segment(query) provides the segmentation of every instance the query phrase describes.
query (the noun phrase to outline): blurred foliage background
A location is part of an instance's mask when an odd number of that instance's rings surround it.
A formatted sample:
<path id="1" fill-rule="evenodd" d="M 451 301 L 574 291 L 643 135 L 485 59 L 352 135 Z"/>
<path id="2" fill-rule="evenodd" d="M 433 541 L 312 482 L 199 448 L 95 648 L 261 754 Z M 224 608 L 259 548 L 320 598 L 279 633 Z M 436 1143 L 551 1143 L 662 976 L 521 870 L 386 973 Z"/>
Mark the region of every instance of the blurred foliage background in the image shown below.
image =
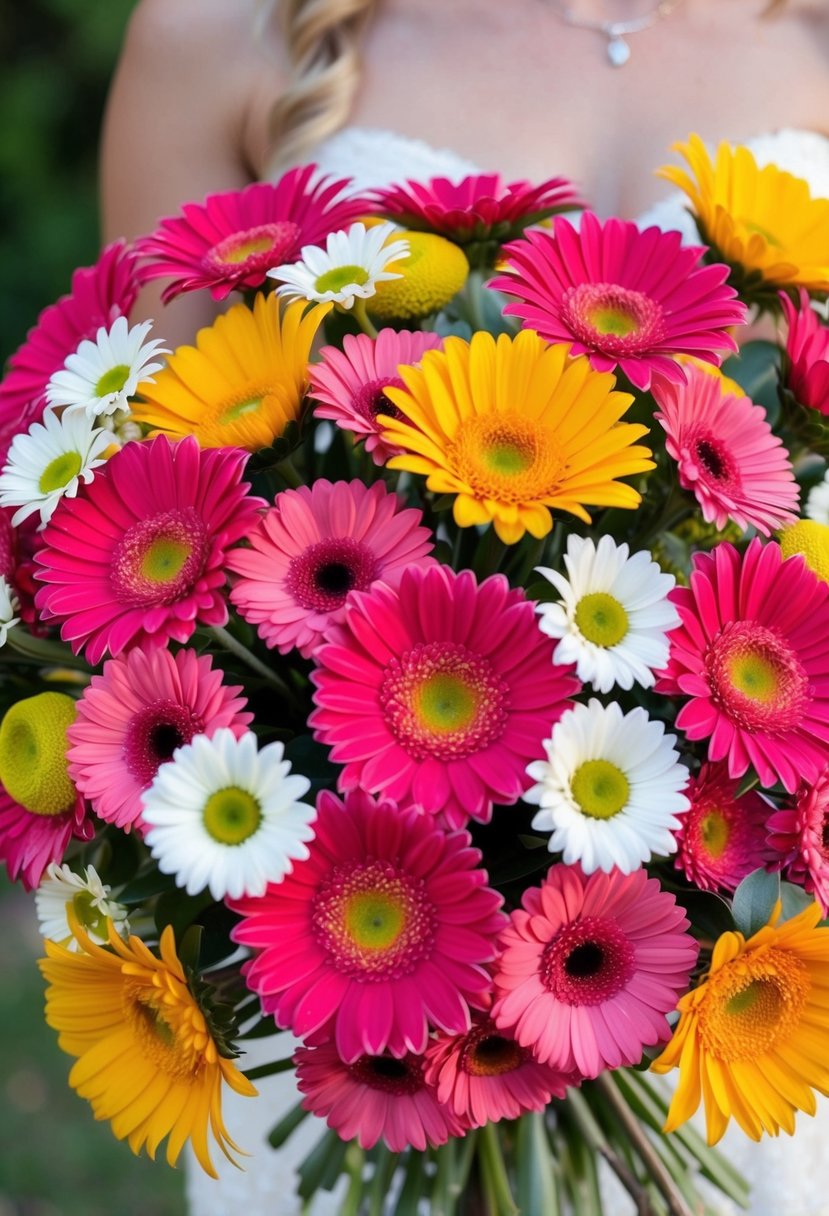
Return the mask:
<path id="1" fill-rule="evenodd" d="M 97 204 L 97 149 L 105 98 L 124 30 L 135 0 L 0 0 L 0 367 L 22 340 L 42 308 L 68 290 L 73 268 L 94 262 L 99 248 Z M 67 1087 L 71 1060 L 57 1048 L 56 1037 L 43 1020 L 43 984 L 35 962 L 41 952 L 31 896 L 2 879 L 0 883 L 0 970 L 0 1216 L 180 1216 L 185 1211 L 182 1172 L 132 1156 L 128 1148 L 114 1139 L 107 1125 L 95 1123 L 90 1108 Z"/>

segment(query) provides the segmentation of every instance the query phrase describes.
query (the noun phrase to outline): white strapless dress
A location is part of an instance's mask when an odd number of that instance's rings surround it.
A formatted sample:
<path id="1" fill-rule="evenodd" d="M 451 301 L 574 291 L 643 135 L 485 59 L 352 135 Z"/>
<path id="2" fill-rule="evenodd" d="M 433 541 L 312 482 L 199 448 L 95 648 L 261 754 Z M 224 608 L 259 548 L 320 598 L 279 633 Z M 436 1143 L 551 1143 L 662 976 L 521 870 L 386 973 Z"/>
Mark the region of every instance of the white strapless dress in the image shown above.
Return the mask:
<path id="1" fill-rule="evenodd" d="M 267 1143 L 268 1132 L 299 1099 L 290 1071 L 258 1082 L 259 1099 L 244 1099 L 227 1092 L 224 1103 L 226 1125 L 238 1143 L 250 1153 L 244 1172 L 218 1159 L 219 1181 L 208 1178 L 190 1158 L 187 1193 L 192 1216 L 337 1216 L 344 1192 L 320 1193 L 306 1210 L 295 1194 L 297 1179 L 295 1170 L 326 1126 L 310 1114 L 285 1147 L 274 1151 Z M 753 1186 L 750 1216 L 829 1216 L 829 1101 L 821 1100 L 816 1118 L 799 1114 L 796 1137 L 765 1138 L 759 1145 L 749 1140 L 733 1125 L 718 1147 Z M 323 173 L 352 178 L 355 192 L 408 180 L 426 180 L 437 175 L 457 179 L 482 169 L 447 149 L 436 149 L 423 142 L 379 129 L 345 127 L 321 144 L 313 156 Z M 785 129 L 745 141 L 761 165 L 771 163 L 809 181 L 814 196 L 829 197 L 829 138 L 811 131 Z M 670 193 L 637 219 L 641 225 L 680 230 L 688 243 L 699 240 L 682 194 Z M 291 1054 L 291 1036 L 281 1035 L 271 1040 L 256 1040 L 242 1063 L 249 1067 Z M 607 1176 L 604 1203 L 606 1216 L 633 1216 L 634 1206 L 613 1177 Z M 706 1193 L 707 1216 L 738 1216 L 741 1210 L 715 1192 Z"/>

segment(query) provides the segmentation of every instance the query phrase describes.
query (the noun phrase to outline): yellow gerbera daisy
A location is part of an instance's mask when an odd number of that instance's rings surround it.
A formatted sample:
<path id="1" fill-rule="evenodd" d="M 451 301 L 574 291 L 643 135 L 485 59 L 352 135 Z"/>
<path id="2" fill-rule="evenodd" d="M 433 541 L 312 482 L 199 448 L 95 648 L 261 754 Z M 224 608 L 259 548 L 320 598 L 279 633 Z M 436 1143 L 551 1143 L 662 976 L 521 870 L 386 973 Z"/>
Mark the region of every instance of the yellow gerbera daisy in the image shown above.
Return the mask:
<path id="1" fill-rule="evenodd" d="M 615 479 L 653 469 L 650 450 L 634 443 L 648 431 L 645 426 L 618 422 L 634 398 L 616 390 L 613 375 L 594 371 L 585 357 L 569 358 L 569 345 L 547 345 L 533 330 L 523 330 L 514 338 L 477 332 L 469 342 L 450 336 L 441 350 L 426 352 L 418 368 L 400 367 L 406 389 L 386 388 L 386 395 L 405 415 L 399 419 L 380 416 L 384 442 L 406 450 L 388 462 L 390 467 L 426 474 L 428 490 L 456 495 L 453 516 L 460 527 L 493 522 L 498 537 L 507 544 L 518 542 L 526 531 L 541 538 L 552 529 L 551 506 L 591 522 L 584 505 L 636 508 L 642 499 L 637 491 Z"/>
<path id="2" fill-rule="evenodd" d="M 70 911 L 70 924 L 83 952 L 77 954 L 53 942 L 45 941 L 47 957 L 38 963 L 50 986 L 46 993 L 46 1021 L 59 1032 L 59 1047 L 77 1059 L 70 1073 L 69 1084 L 91 1103 L 96 1119 L 109 1120 L 116 1138 L 126 1139 L 136 1155 L 145 1144 L 151 1158 L 167 1135 L 167 1163 L 174 1165 L 188 1138 L 204 1171 L 216 1178 L 208 1147 L 208 1126 L 224 1155 L 234 1162 L 229 1149 L 241 1151 L 228 1135 L 221 1116 L 222 1081 L 243 1096 L 255 1096 L 257 1091 L 231 1061 L 221 1056 L 204 1015 L 188 987 L 170 925 L 162 932 L 159 959 L 134 935 L 125 943 L 110 925 L 109 948 L 94 945 Z"/>
<path id="3" fill-rule="evenodd" d="M 237 446 L 253 452 L 271 446 L 282 434 L 289 422 L 298 418 L 307 383 L 308 363 L 314 336 L 331 305 L 320 305 L 307 311 L 304 300 L 288 306 L 282 314 L 275 294 L 258 294 L 252 309 L 241 303 L 235 306 L 197 334 L 196 345 L 179 347 L 153 382 L 143 382 L 137 390 L 143 399 L 131 406 L 134 419 L 173 436 L 195 435 L 202 447 Z"/>
<path id="4" fill-rule="evenodd" d="M 374 294 L 366 303 L 368 312 L 373 319 L 383 321 L 420 319 L 439 311 L 464 287 L 469 273 L 469 264 L 463 251 L 454 243 L 436 234 L 423 232 L 396 231 L 393 236 L 405 238 L 409 248 L 409 257 L 390 264 L 387 269 L 400 277 L 378 283 Z"/>
<path id="5" fill-rule="evenodd" d="M 709 1145 L 720 1140 L 732 1116 L 751 1139 L 759 1140 L 764 1131 L 775 1136 L 781 1128 L 791 1135 L 795 1130 L 795 1111 L 816 1112 L 814 1089 L 829 1095 L 829 930 L 817 927 L 822 914 L 817 902 L 780 925 L 781 904 L 777 903 L 768 924 L 747 940 L 738 932 L 725 933 L 716 942 L 709 972 L 701 984 L 678 1002 L 681 1016 L 670 1043 L 650 1067 L 659 1074 L 679 1066 L 680 1077 L 664 1130 L 672 1131 L 692 1116 L 703 1098 Z"/>
<path id="6" fill-rule="evenodd" d="M 808 183 L 770 164 L 760 169 L 748 148 L 721 143 L 713 162 L 699 136 L 692 134 L 686 144 L 678 143 L 672 147 L 686 159 L 691 173 L 678 166 L 664 166 L 658 173 L 688 194 L 703 240 L 712 246 L 717 256 L 773 289 L 801 286 L 815 293 L 829 292 L 829 199 L 812 199 Z"/>

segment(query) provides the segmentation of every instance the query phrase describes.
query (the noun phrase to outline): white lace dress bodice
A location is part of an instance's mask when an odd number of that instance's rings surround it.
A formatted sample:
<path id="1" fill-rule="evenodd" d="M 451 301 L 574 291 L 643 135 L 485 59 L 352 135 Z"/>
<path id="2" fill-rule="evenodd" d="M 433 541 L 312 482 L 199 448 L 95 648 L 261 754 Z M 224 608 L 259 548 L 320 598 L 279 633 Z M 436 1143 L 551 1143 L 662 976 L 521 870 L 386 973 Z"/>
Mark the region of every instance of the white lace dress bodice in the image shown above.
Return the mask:
<path id="1" fill-rule="evenodd" d="M 224 1101 L 225 1121 L 230 1132 L 251 1155 L 242 1172 L 220 1158 L 216 1163 L 220 1176 L 218 1183 L 207 1177 L 191 1160 L 188 1164 L 188 1197 L 192 1216 L 301 1216 L 335 1216 L 340 1209 L 342 1189 L 334 1194 L 320 1193 L 308 1210 L 295 1195 L 296 1168 L 326 1127 L 310 1115 L 284 1148 L 274 1151 L 266 1144 L 269 1131 L 299 1099 L 290 1072 L 257 1082 L 260 1097 L 252 1101 L 227 1092 Z M 815 1118 L 799 1115 L 797 1135 L 752 1143 L 734 1126 L 719 1147 L 754 1187 L 749 1216 L 829 1216 L 829 1102 L 823 1101 Z M 423 142 L 380 129 L 346 127 L 320 145 L 314 156 L 321 173 L 352 178 L 355 193 L 400 182 L 442 176 L 458 179 L 482 169 L 447 149 L 436 149 Z M 745 141 L 761 165 L 771 163 L 809 181 L 814 196 L 829 197 L 829 138 L 809 131 L 786 129 Z M 698 240 L 683 194 L 672 192 L 638 218 L 641 225 L 680 230 L 690 244 Z M 255 1041 L 243 1062 L 249 1067 L 290 1053 L 290 1035 Z M 613 1178 L 607 1177 L 604 1206 L 608 1216 L 632 1216 L 635 1208 Z M 706 1197 L 715 1216 L 737 1216 L 740 1210 L 713 1192 Z"/>

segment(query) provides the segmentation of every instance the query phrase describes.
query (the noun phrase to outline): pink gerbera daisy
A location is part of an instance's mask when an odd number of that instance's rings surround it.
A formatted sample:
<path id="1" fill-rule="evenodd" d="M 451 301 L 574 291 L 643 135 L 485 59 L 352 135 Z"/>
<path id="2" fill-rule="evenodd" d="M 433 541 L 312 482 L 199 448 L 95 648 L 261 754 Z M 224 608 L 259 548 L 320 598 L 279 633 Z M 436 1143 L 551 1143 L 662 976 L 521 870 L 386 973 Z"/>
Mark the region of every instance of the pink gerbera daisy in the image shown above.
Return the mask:
<path id="1" fill-rule="evenodd" d="M 344 766 L 339 778 L 341 789 L 366 788 L 406 804 L 412 801 L 453 828 L 472 818 L 487 822 L 494 803 L 513 804 L 530 785 L 525 766 L 543 752 L 542 744 L 579 687 L 572 667 L 553 664 L 554 641 L 540 632 L 532 604 L 502 576 L 492 576 L 479 584 L 470 570 L 458 573 L 438 565 L 405 571 L 397 590 L 378 584 L 368 593 L 354 593 L 347 602 L 344 621 L 330 631 L 328 641 L 316 652 L 316 708 L 308 720 L 318 740 L 332 747 L 331 758 Z"/>
<path id="2" fill-rule="evenodd" d="M 769 843 L 776 851 L 780 861 L 787 869 L 787 878 L 814 895 L 820 904 L 825 918 L 829 916 L 829 766 L 821 771 L 816 781 L 800 786 L 794 805 L 777 811 L 768 821 Z"/>
<path id="3" fill-rule="evenodd" d="M 767 821 L 773 808 L 756 790 L 738 797 L 739 782 L 730 778 L 724 765 L 704 764 L 696 777 L 692 778 L 684 793 L 692 805 L 682 817 L 680 829 L 676 832 L 677 848 L 675 865 L 700 890 L 733 892 L 746 875 L 770 862 L 773 855 L 767 839 Z"/>
<path id="4" fill-rule="evenodd" d="M 573 343 L 572 354 L 587 354 L 596 371 L 613 371 L 617 366 L 638 389 L 648 389 L 655 372 L 672 381 L 682 381 L 685 374 L 673 356 L 689 353 L 719 366 L 723 352 L 737 349 L 728 328 L 745 320 L 746 309 L 726 282 L 729 272 L 727 265 L 699 265 L 704 249 L 681 245 L 681 234 L 651 227 L 641 232 L 635 224 L 612 218 L 602 224 L 593 213 L 584 213 L 579 230 L 560 216 L 553 221 L 553 232 L 531 231 L 504 250 L 508 268 L 489 285 L 519 299 L 503 311 L 522 317 L 525 327 L 536 329 L 548 341 Z"/>
<path id="5" fill-rule="evenodd" d="M 65 811 L 55 814 L 42 814 L 29 811 L 13 799 L 0 784 L 0 860 L 6 865 L 9 876 L 12 880 L 20 879 L 27 891 L 36 888 L 50 863 L 61 862 L 70 841 L 74 838 L 89 841 L 94 835 L 94 827 L 82 798 L 78 796 Z"/>
<path id="6" fill-rule="evenodd" d="M 408 567 L 433 564 L 428 555 L 433 547 L 431 532 L 421 525 L 422 515 L 415 509 L 403 509 L 401 500 L 378 482 L 369 487 L 358 481 L 332 483 L 321 478 L 311 486 L 283 492 L 249 535 L 250 549 L 235 549 L 227 557 L 226 567 L 241 576 L 229 596 L 245 620 L 256 626 L 265 642 L 285 653 L 296 647 L 306 658 L 312 655 L 329 626 L 344 618 L 346 598 L 352 590 L 366 591 L 378 580 L 395 587 Z"/>
<path id="7" fill-rule="evenodd" d="M 778 543 L 762 543 L 757 537 L 742 557 L 732 545 L 720 544 L 709 554 L 696 554 L 689 587 L 676 587 L 668 596 L 679 612 L 681 624 L 669 634 L 669 663 L 654 686 L 657 692 L 690 698 L 677 715 L 676 724 L 693 741 L 709 738 L 709 761 L 727 760 L 728 775 L 738 779 L 753 765 L 763 786 L 770 787 L 780 780 L 790 793 L 804 781 L 813 782 L 829 759 L 829 585 L 814 574 L 799 554 L 784 560 Z"/>
<path id="8" fill-rule="evenodd" d="M 327 1119 L 328 1125 L 345 1141 L 356 1137 L 362 1149 L 370 1149 L 382 1139 L 392 1152 L 399 1153 L 410 1147 L 420 1151 L 445 1144 L 450 1136 L 462 1136 L 464 1128 L 447 1107 L 438 1101 L 434 1087 L 425 1080 L 423 1056 L 407 1053 L 400 1058 L 383 1055 L 363 1055 L 351 1063 L 343 1063 L 332 1044 L 313 1048 L 299 1048 L 294 1055 L 298 1088 L 304 1095 L 301 1107 Z"/>
<path id="9" fill-rule="evenodd" d="M 470 1028 L 469 1004 L 480 1005 L 491 987 L 484 965 L 494 957 L 495 939 L 505 920 L 499 909 L 503 898 L 486 886 L 487 873 L 478 867 L 480 855 L 465 832 L 445 833 L 415 810 L 399 810 L 393 802 L 375 800 L 363 791 L 352 792 L 343 803 L 325 790 L 318 799 L 315 840 L 309 844 L 309 859 L 294 864 L 293 872 L 259 898 L 228 900 L 230 907 L 244 918 L 231 934 L 236 942 L 255 949 L 256 957 L 245 966 L 247 985 L 261 996 L 263 1009 L 299 1036 L 334 1037 L 339 1055 L 348 1062 L 387 1051 L 396 1056 L 425 1050 L 430 1023 L 452 1034 Z"/>
<path id="10" fill-rule="evenodd" d="M 641 868 L 625 876 L 617 870 L 584 875 L 579 866 L 553 866 L 541 887 L 528 889 L 500 939 L 501 953 L 493 971 L 496 997 L 492 1015 L 497 1026 L 531 1049 L 540 1061 L 593 1078 L 605 1069 L 638 1064 L 645 1048 L 671 1037 L 667 1017 L 686 988 L 699 949 L 686 930 L 689 923 L 674 898 Z"/>
<path id="11" fill-rule="evenodd" d="M 531 1051 L 500 1030 L 488 1016 L 476 1013 L 470 1032 L 456 1036 L 438 1035 L 426 1050 L 426 1077 L 436 1088 L 439 1101 L 451 1108 L 467 1127 L 477 1127 L 506 1118 L 515 1119 L 525 1112 L 543 1110 L 552 1098 L 563 1098 L 568 1087 L 581 1079 L 574 1071 L 565 1073 L 535 1059 Z"/>
<path id="12" fill-rule="evenodd" d="M 799 404 L 818 411 L 824 415 L 829 415 L 829 329 L 812 306 L 808 293 L 801 287 L 799 310 L 784 291 L 780 295 L 783 312 L 788 324 L 785 354 L 784 383 Z"/>
<path id="13" fill-rule="evenodd" d="M 198 624 L 223 625 L 228 616 L 224 593 L 226 550 L 252 529 L 263 501 L 247 496 L 248 484 L 240 481 L 248 453 L 233 449 L 201 449 L 193 436 L 173 444 L 163 435 L 147 442 L 131 442 L 116 453 L 75 498 L 61 500 L 43 534 L 44 546 L 37 554 L 39 580 L 46 584 L 37 592 L 36 605 L 44 619 L 61 621 L 61 636 L 94 665 L 108 652 L 114 655 L 133 645 L 164 645 L 168 639 L 187 642 Z"/>
<path id="14" fill-rule="evenodd" d="M 379 211 L 409 229 L 433 231 L 463 246 L 485 243 L 497 246 L 520 235 L 525 228 L 559 212 L 583 207 L 573 184 L 563 176 L 549 179 L 536 186 L 526 181 L 504 182 L 497 173 L 469 175 L 456 183 L 444 177 L 434 177 L 426 183 L 411 181 L 375 191 L 373 197 Z"/>
<path id="15" fill-rule="evenodd" d="M 119 241 L 108 246 L 94 265 L 76 270 L 72 277 L 70 293 L 42 311 L 35 326 L 30 330 L 25 342 L 9 360 L 9 370 L 0 384 L 0 466 L 12 439 L 16 434 L 26 432 L 31 424 L 40 420 L 45 406 L 45 391 L 51 375 L 63 367 L 66 357 L 75 352 L 82 340 L 94 338 L 100 326 L 108 328 L 118 316 L 128 314 L 135 300 L 138 288 L 135 272 L 134 254 L 127 250 L 125 242 Z"/>
<path id="16" fill-rule="evenodd" d="M 221 671 L 213 670 L 211 657 L 183 649 L 174 655 L 159 648 L 147 651 L 135 649 L 125 656 L 107 661 L 102 674 L 94 676 L 78 702 L 75 722 L 68 728 L 70 777 L 101 818 L 127 830 L 134 824 L 141 829 L 141 793 L 151 785 L 160 765 L 171 759 L 176 748 L 188 744 L 197 733 L 210 737 L 221 727 L 229 727 L 239 739 L 253 720 L 252 713 L 243 712 L 246 700 L 238 695 L 240 687 L 223 685 Z"/>
<path id="17" fill-rule="evenodd" d="M 223 300 L 232 289 L 251 290 L 264 284 L 268 268 L 298 259 L 302 246 L 320 244 L 331 232 L 347 227 L 371 209 L 369 202 L 356 196 L 342 197 L 343 188 L 349 184 L 349 179 L 333 180 L 323 177 L 312 183 L 317 167 L 312 164 L 288 170 L 276 183 L 256 182 L 241 190 L 209 195 L 202 204 L 185 203 L 179 216 L 163 218 L 155 232 L 136 241 L 136 250 L 147 263 L 139 268 L 141 282 L 173 276 L 161 297 L 166 302 L 184 292 L 207 288 L 215 300 Z"/>
<path id="18" fill-rule="evenodd" d="M 666 432 L 666 451 L 677 462 L 680 485 L 695 494 L 705 520 L 722 530 L 730 519 L 742 529 L 752 526 L 766 536 L 798 518 L 799 490 L 787 451 L 766 420 L 765 410 L 745 396 L 736 396 L 724 390 L 720 378 L 687 363 L 685 384 L 657 379 L 651 388 L 659 409 L 654 416 Z"/>
<path id="19" fill-rule="evenodd" d="M 400 365 L 416 365 L 426 351 L 442 347 L 441 337 L 431 332 L 396 331 L 388 328 L 381 330 L 375 340 L 363 334 L 345 336 L 342 350 L 332 346 L 322 348 L 319 362 L 309 367 L 310 392 L 317 402 L 314 412 L 316 417 L 330 419 L 342 428 L 365 438 L 365 447 L 377 465 L 384 465 L 388 459 L 403 450 L 383 442 L 377 418 L 380 414 L 397 418 L 402 417 L 401 411 L 387 398 L 385 390 L 389 387 L 405 388 L 404 383 L 398 372 Z"/>

